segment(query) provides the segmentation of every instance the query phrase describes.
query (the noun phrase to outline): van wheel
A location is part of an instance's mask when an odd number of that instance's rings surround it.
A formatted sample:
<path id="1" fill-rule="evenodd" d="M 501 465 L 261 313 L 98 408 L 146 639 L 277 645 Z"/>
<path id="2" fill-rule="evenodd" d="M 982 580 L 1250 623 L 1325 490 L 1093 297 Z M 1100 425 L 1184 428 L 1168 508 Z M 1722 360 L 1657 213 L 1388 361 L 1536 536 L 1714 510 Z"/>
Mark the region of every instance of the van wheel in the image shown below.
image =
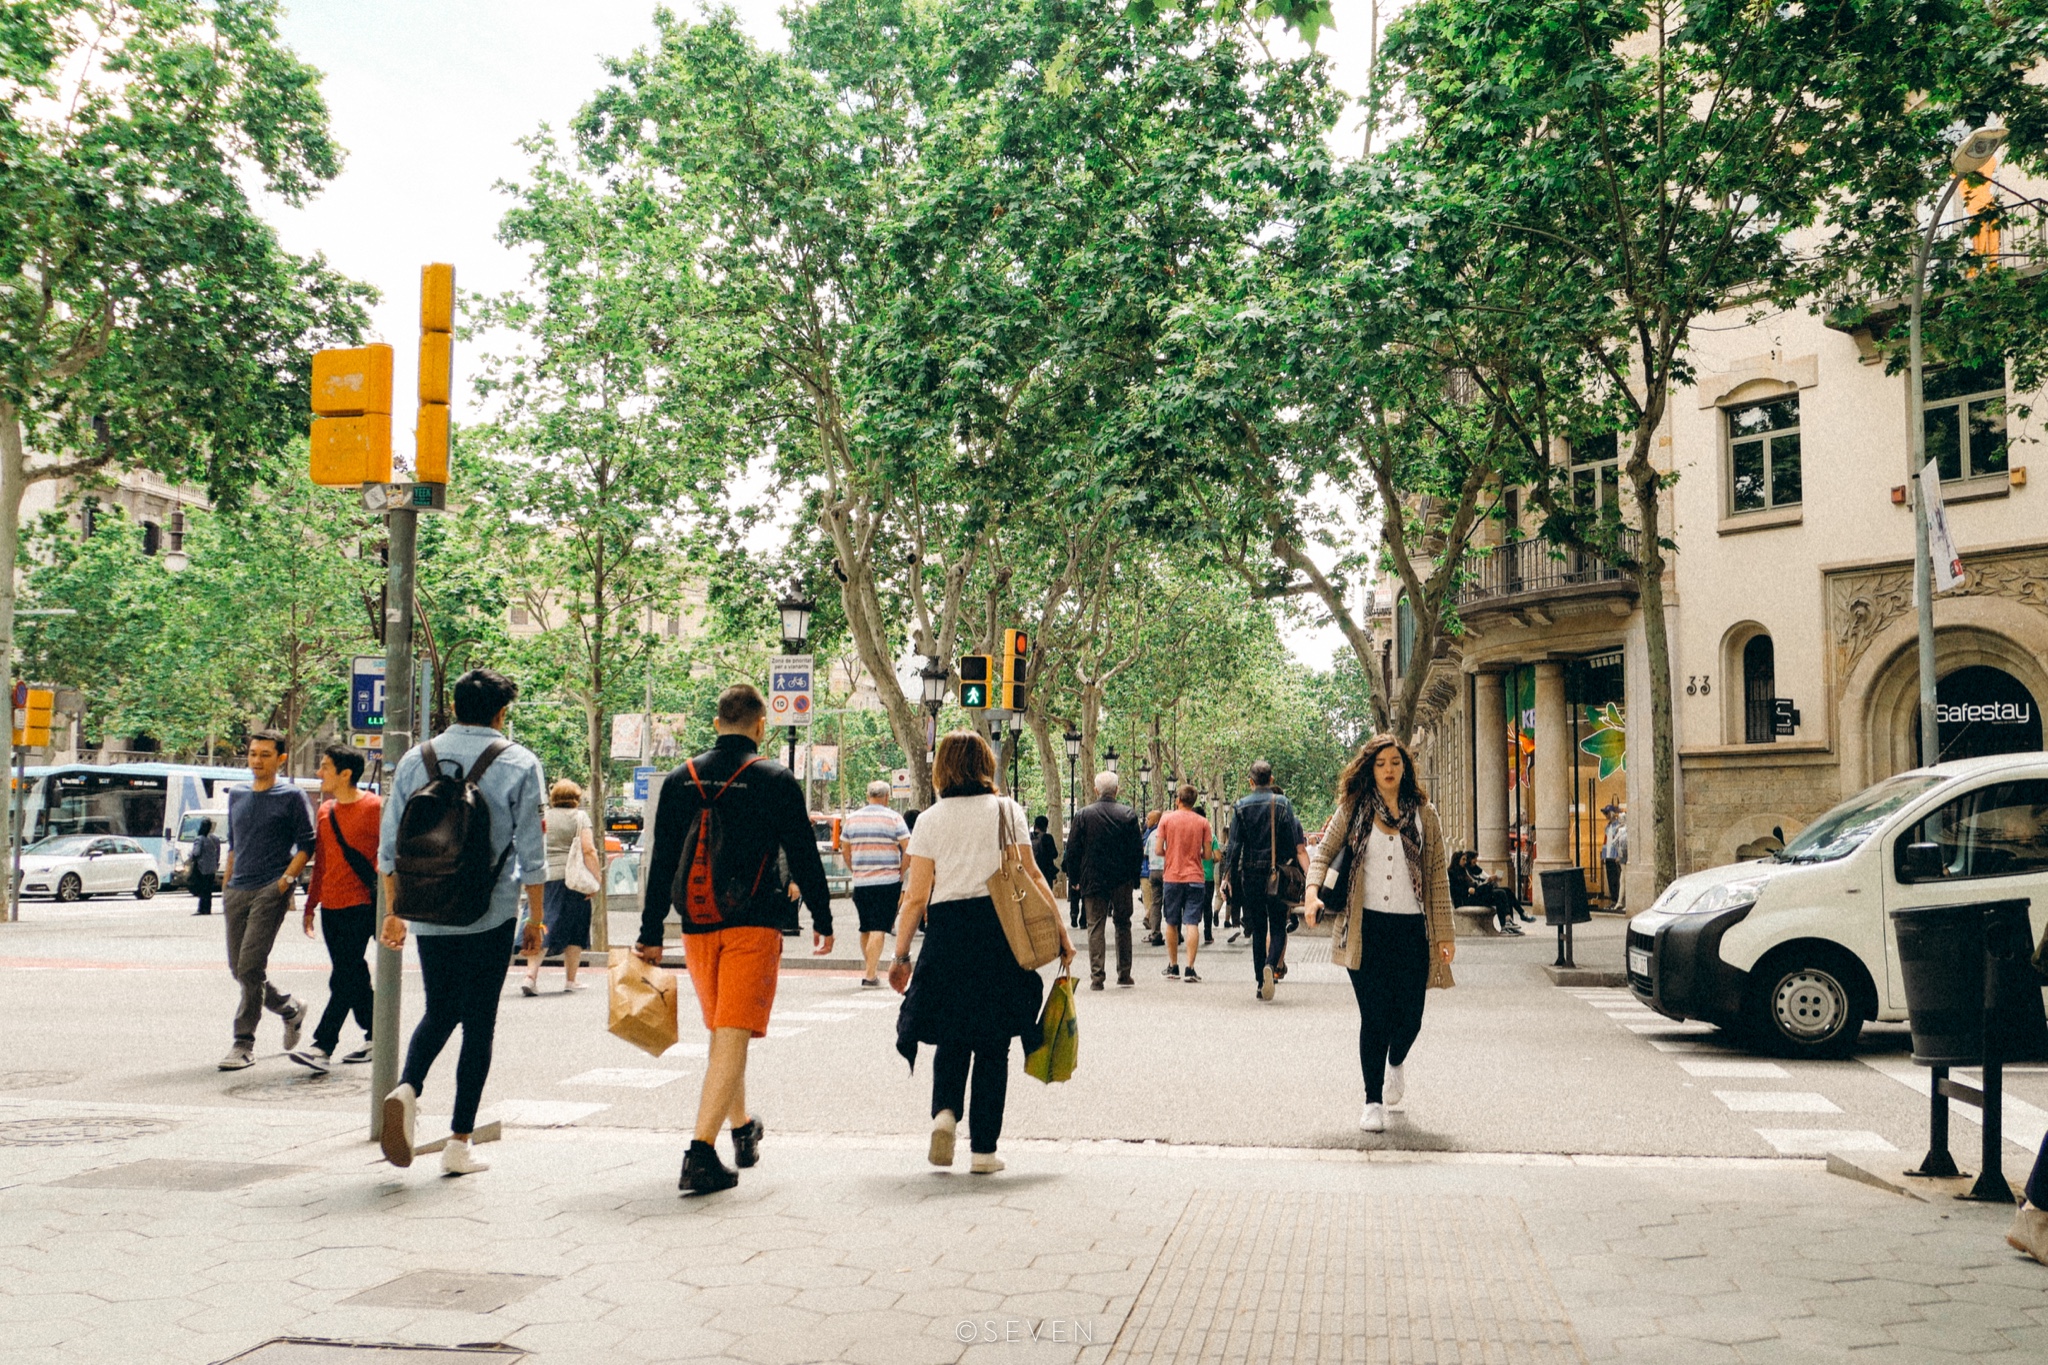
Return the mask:
<path id="1" fill-rule="evenodd" d="M 138 883 L 135 894 L 138 900 L 151 900 L 158 893 L 159 881 L 157 874 L 153 872 L 144 872 Z"/>
<path id="2" fill-rule="evenodd" d="M 1769 957 L 1752 972 L 1745 1012 L 1746 1031 L 1752 1044 L 1777 1056 L 1798 1059 L 1838 1059 L 1851 1055 L 1865 1020 L 1858 992 L 1860 973 L 1845 961 L 1842 953 L 1817 946 L 1796 949 Z"/>

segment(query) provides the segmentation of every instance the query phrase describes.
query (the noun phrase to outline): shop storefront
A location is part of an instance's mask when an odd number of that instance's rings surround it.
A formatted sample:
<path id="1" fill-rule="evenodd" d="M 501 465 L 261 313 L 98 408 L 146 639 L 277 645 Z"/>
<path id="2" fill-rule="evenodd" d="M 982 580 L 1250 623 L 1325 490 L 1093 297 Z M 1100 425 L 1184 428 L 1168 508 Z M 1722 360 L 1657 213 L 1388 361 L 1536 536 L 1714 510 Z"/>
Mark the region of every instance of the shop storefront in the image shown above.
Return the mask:
<path id="1" fill-rule="evenodd" d="M 1626 818 L 1626 715 L 1621 651 L 1614 650 L 1562 662 L 1563 724 L 1551 735 L 1539 721 L 1539 669 L 1559 664 L 1513 666 L 1500 673 L 1503 703 L 1494 740 L 1505 748 L 1507 855 L 1526 903 L 1541 903 L 1532 877 L 1538 865 L 1564 861 L 1583 869 L 1587 888 L 1597 905 L 1612 905 L 1618 889 L 1611 886 L 1604 855 L 1618 848 Z M 1561 763 L 1569 770 L 1562 819 L 1538 819 L 1539 774 L 1546 763 Z M 1550 829 L 1558 850 L 1545 849 L 1539 830 Z"/>

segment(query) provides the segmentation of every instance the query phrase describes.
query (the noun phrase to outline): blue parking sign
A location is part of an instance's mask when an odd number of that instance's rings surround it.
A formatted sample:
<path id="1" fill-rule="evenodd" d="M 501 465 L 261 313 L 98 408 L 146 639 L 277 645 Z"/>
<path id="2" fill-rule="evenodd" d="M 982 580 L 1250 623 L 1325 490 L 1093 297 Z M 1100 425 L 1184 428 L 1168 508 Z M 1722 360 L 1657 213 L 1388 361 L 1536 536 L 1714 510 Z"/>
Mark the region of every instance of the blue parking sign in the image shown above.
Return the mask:
<path id="1" fill-rule="evenodd" d="M 649 796 L 651 777 L 658 771 L 654 765 L 635 766 L 632 776 L 632 800 L 645 802 Z"/>
<path id="2" fill-rule="evenodd" d="M 381 656 L 355 656 L 352 661 L 350 697 L 350 729 L 355 730 L 382 730 L 385 718 L 385 679 L 386 659 Z"/>

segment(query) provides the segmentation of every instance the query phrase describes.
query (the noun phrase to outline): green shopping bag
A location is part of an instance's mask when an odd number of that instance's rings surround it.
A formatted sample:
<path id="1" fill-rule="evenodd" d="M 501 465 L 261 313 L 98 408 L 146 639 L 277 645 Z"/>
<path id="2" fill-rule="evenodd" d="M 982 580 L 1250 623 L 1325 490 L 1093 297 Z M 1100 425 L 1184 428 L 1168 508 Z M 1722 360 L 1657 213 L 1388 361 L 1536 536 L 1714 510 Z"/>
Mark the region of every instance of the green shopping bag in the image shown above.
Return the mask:
<path id="1" fill-rule="evenodd" d="M 1064 1082 L 1074 1073 L 1078 1057 L 1078 1029 L 1073 977 L 1061 974 L 1053 983 L 1039 1020 L 1043 1038 L 1040 1046 L 1027 1055 L 1024 1066 L 1027 1074 L 1045 1083 Z"/>

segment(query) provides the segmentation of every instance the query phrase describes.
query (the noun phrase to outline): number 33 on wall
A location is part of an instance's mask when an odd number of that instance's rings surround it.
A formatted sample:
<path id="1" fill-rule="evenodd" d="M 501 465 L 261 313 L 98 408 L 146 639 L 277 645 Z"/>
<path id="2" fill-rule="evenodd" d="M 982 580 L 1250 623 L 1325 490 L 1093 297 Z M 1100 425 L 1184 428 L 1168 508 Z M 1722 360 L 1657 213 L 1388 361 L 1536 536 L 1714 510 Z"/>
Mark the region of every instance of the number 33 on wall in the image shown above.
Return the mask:
<path id="1" fill-rule="evenodd" d="M 1690 675 L 1685 693 L 1690 696 L 1711 694 L 1711 680 L 1710 675 Z"/>

